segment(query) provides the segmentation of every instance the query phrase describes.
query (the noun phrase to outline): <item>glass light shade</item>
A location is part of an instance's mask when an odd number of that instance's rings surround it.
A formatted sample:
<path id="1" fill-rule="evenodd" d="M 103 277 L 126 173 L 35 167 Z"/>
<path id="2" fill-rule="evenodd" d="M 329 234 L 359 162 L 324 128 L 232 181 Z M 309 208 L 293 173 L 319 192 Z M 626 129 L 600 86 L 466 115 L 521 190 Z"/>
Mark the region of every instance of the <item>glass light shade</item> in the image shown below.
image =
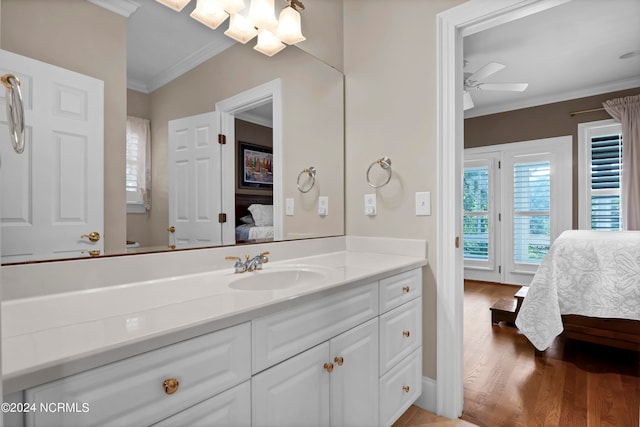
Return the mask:
<path id="1" fill-rule="evenodd" d="M 258 41 L 254 49 L 270 57 L 274 55 L 286 47 L 271 31 L 265 29 L 261 29 L 258 34 Z"/>
<path id="2" fill-rule="evenodd" d="M 224 34 L 229 37 L 243 44 L 254 38 L 258 33 L 252 23 L 248 21 L 248 19 L 241 15 L 236 13 L 231 15 L 230 20 L 229 28 Z"/>
<path id="3" fill-rule="evenodd" d="M 219 0 L 198 0 L 196 7 L 190 15 L 191 17 L 214 30 L 222 23 L 226 20 L 229 15 L 224 10 L 222 4 Z"/>
<path id="4" fill-rule="evenodd" d="M 289 6 L 282 10 L 279 16 L 279 21 L 276 34 L 281 41 L 290 45 L 303 41 L 306 39 L 301 32 L 301 18 L 299 12 Z"/>
<path id="5" fill-rule="evenodd" d="M 190 1 L 191 0 L 156 0 L 157 2 L 162 4 L 176 11 L 180 12 Z"/>
<path id="6" fill-rule="evenodd" d="M 230 15 L 232 15 L 245 8 L 246 6 L 244 0 L 223 0 L 223 9 Z"/>
<path id="7" fill-rule="evenodd" d="M 274 0 L 251 0 L 248 18 L 253 25 L 259 29 L 266 29 L 272 32 L 272 33 L 276 31 L 278 24 L 275 16 L 274 5 Z"/>

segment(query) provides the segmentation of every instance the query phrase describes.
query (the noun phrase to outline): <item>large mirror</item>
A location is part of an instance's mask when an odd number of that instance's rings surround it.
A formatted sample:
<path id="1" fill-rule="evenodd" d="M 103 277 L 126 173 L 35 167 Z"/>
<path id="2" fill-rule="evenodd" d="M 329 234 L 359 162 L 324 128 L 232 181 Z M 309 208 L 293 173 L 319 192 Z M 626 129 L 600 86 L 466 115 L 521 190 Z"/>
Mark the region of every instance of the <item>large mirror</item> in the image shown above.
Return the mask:
<path id="1" fill-rule="evenodd" d="M 344 235 L 344 153 L 343 74 L 298 47 L 290 46 L 273 57 L 267 57 L 253 50 L 251 45 L 233 44 L 215 56 L 182 73 L 168 82 L 150 90 L 127 84 L 127 31 L 134 35 L 129 19 L 98 6 L 87 0 L 1 0 L 0 45 L 2 49 L 102 80 L 104 84 L 104 169 L 103 194 L 104 227 L 101 231 L 104 255 L 169 250 L 177 243 L 170 229 L 170 165 L 169 145 L 171 121 L 213 112 L 218 104 L 271 82 L 278 81 L 280 89 L 278 111 L 274 114 L 272 102 L 263 101 L 232 112 L 233 138 L 226 143 L 234 148 L 232 156 L 221 157 L 227 169 L 230 158 L 234 167 L 233 180 L 223 179 L 222 193 L 232 193 L 233 206 L 224 205 L 233 227 L 240 226 L 250 204 L 275 204 L 281 226 L 279 238 L 286 239 Z M 151 207 L 139 213 L 127 213 L 125 185 L 127 115 L 149 119 L 151 138 Z M 248 157 L 261 158 L 263 151 L 273 156 L 270 161 L 280 164 L 280 176 L 273 180 L 275 187 L 257 185 L 255 180 L 243 180 L 240 171 L 243 159 Z M 311 191 L 301 192 L 298 187 L 300 172 L 312 166 L 316 169 L 315 184 Z M 17 261 L 69 258 L 91 255 L 89 249 L 80 253 L 42 255 Z M 329 215 L 318 215 L 318 199 L 321 195 L 329 198 Z M 166 8 L 152 0 L 139 0 L 140 7 Z M 287 198 L 293 200 L 294 214 L 289 216 L 282 205 Z M 268 150 L 270 132 L 279 134 Z M 262 241 L 266 238 L 241 238 L 247 241 Z M 226 244 L 235 242 L 235 237 L 221 241 Z M 31 238 L 29 243 L 38 246 L 38 239 Z M 180 46 L 172 45 L 166 49 L 179 50 Z M 37 118 L 32 116 L 34 126 L 38 125 Z M 172 31 L 165 27 L 154 31 Z"/>

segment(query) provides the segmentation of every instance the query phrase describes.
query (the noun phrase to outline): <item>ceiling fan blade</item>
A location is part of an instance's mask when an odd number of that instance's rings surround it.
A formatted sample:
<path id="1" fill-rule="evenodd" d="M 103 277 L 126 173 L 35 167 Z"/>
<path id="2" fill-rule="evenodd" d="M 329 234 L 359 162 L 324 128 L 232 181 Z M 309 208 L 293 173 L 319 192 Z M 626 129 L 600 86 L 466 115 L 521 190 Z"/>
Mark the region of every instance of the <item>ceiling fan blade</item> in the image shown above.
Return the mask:
<path id="1" fill-rule="evenodd" d="M 465 111 L 474 107 L 474 104 L 471 96 L 469 92 L 465 90 L 463 94 L 463 110 Z"/>
<path id="2" fill-rule="evenodd" d="M 505 68 L 505 65 L 497 62 L 490 62 L 469 76 L 466 80 L 472 81 L 474 82 L 478 82 L 491 75 Z"/>
<path id="3" fill-rule="evenodd" d="M 529 83 L 481 83 L 476 86 L 477 89 L 481 90 L 504 91 L 508 91 L 521 92 L 527 89 Z"/>

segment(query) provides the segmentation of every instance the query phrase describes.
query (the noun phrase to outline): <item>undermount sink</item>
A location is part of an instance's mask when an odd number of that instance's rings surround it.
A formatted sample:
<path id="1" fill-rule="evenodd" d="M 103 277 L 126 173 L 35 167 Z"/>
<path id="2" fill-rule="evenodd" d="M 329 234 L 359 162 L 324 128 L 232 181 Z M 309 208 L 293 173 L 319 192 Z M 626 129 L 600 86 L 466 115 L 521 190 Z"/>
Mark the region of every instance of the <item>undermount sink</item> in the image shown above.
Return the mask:
<path id="1" fill-rule="evenodd" d="M 244 275 L 232 281 L 229 285 L 230 288 L 240 290 L 253 290 L 260 291 L 284 289 L 300 285 L 311 285 L 318 284 L 325 280 L 326 275 L 320 272 L 306 269 L 293 269 L 279 270 L 257 270 L 253 272 L 241 273 Z"/>

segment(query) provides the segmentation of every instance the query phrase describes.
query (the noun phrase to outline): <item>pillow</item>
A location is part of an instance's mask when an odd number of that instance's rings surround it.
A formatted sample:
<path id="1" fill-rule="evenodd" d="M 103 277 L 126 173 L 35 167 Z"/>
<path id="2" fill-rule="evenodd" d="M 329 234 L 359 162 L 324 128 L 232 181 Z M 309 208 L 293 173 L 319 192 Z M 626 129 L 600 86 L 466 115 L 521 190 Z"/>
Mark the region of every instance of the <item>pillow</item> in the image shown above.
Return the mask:
<path id="1" fill-rule="evenodd" d="M 252 216 L 256 226 L 273 226 L 273 205 L 251 204 L 248 209 Z"/>
<path id="2" fill-rule="evenodd" d="M 252 216 L 250 215 L 245 215 L 240 218 L 239 221 L 244 224 L 254 224 L 254 220 Z"/>

